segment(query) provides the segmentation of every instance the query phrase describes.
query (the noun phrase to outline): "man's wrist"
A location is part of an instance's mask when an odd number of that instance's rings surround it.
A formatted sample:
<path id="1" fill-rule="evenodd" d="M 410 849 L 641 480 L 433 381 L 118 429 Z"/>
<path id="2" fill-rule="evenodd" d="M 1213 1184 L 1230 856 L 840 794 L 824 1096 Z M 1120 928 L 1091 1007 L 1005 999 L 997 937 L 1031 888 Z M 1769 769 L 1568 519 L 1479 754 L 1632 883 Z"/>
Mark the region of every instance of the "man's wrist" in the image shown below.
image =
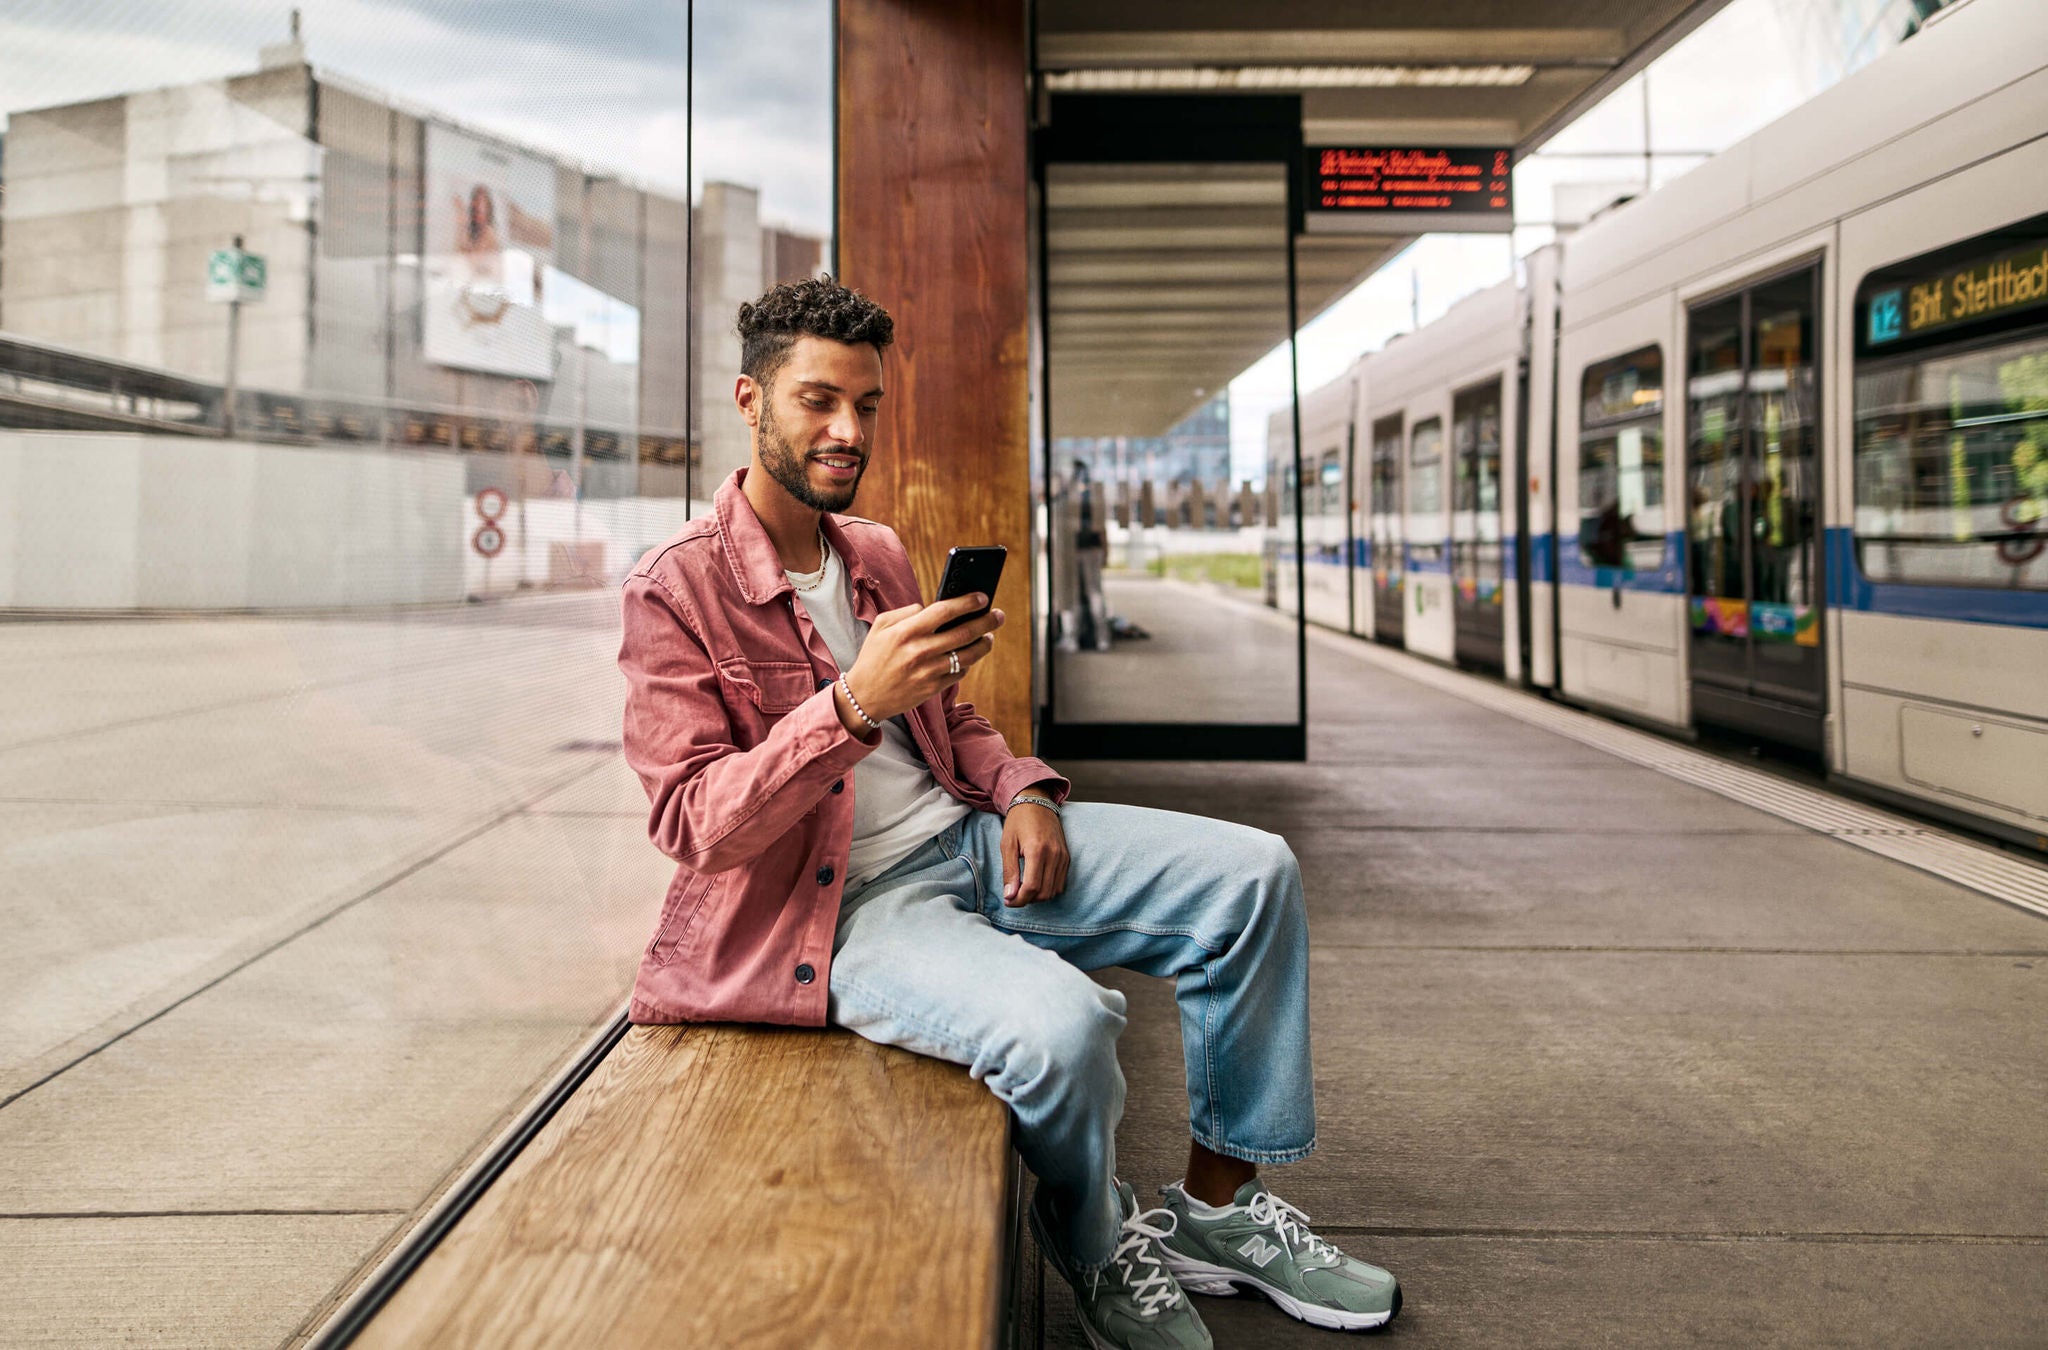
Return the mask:
<path id="1" fill-rule="evenodd" d="M 843 674 L 834 683 L 834 704 L 842 725 L 849 733 L 859 739 L 865 740 L 880 730 L 880 725 L 860 704 L 854 695 L 847 677 Z"/>
<path id="2" fill-rule="evenodd" d="M 1057 816 L 1061 814 L 1061 805 L 1050 795 L 1033 787 L 1027 787 L 1013 796 L 1004 814 L 1022 804 L 1036 805 L 1049 810 Z"/>

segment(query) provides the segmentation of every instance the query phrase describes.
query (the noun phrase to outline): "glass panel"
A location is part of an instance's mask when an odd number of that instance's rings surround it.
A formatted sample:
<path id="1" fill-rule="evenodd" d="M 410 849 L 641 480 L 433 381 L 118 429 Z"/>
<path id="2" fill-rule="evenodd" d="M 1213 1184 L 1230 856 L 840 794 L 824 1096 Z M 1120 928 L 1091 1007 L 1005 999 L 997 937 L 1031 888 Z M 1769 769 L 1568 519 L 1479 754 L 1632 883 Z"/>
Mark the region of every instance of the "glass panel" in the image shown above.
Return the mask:
<path id="1" fill-rule="evenodd" d="M 2038 334 L 1973 351 L 1928 353 L 1905 364 L 1859 373 L 1856 382 L 1855 528 L 1860 567 L 1874 581 L 1948 585 L 2048 588 L 2048 335 Z"/>
<path id="2" fill-rule="evenodd" d="M 0 1240 L 10 1319 L 51 1344 L 285 1344 L 621 1007 L 673 867 L 646 841 L 646 796 L 619 756 L 618 584 L 640 554 L 685 524 L 690 316 L 687 3 L 493 7 L 378 0 L 292 10 L 211 0 L 111 0 L 0 18 L 0 169 L 0 608 L 12 614 L 0 664 L 0 1140 L 13 1216 Z M 711 5 L 695 87 L 735 165 L 697 149 L 700 177 L 759 185 L 760 215 L 820 253 L 831 193 L 829 0 L 791 0 L 771 10 Z M 766 227 L 723 235 L 731 259 L 765 268 Z M 732 386 L 733 361 L 696 376 Z"/>
<path id="3" fill-rule="evenodd" d="M 1742 299 L 1737 297 L 1692 311 L 1688 332 L 1687 389 L 1690 623 L 1695 639 L 1695 671 L 1747 678 L 1746 640 L 1749 626 L 1745 541 L 1748 531 L 1748 495 L 1742 470 Z"/>
<path id="4" fill-rule="evenodd" d="M 1752 596 L 1748 631 L 1756 653 L 1755 678 L 1804 687 L 1809 664 L 1816 677 L 1819 639 L 1818 422 L 1815 389 L 1815 274 L 1804 272 L 1763 285 L 1752 292 L 1748 417 Z"/>
<path id="5" fill-rule="evenodd" d="M 1372 553 L 1371 564 L 1375 589 L 1374 628 L 1379 637 L 1398 638 L 1402 631 L 1405 560 L 1403 550 L 1402 477 L 1403 417 L 1396 415 L 1373 423 L 1371 522 Z"/>
<path id="6" fill-rule="evenodd" d="M 1408 460 L 1406 537 L 1408 558 L 1412 564 L 1441 563 L 1444 559 L 1444 537 L 1442 477 L 1443 473 L 1443 432 L 1441 418 L 1433 418 L 1417 424 L 1411 434 Z"/>
<path id="7" fill-rule="evenodd" d="M 1579 545 L 1582 559 L 1590 566 L 1622 569 L 1625 575 L 1660 568 L 1665 558 L 1662 349 L 1652 347 L 1589 366 L 1582 380 L 1579 486 Z"/>
<path id="8" fill-rule="evenodd" d="M 750 435 L 732 400 L 740 353 L 736 311 L 774 284 L 815 275 L 831 266 L 833 194 L 833 8 L 831 0 L 786 0 L 777 4 L 700 3 L 693 7 L 695 116 L 690 126 L 692 214 L 690 317 L 694 369 L 691 424 L 696 463 L 691 492 L 701 512 L 722 482 L 750 458 Z"/>
<path id="9" fill-rule="evenodd" d="M 1264 471 L 1272 526 L 1261 517 L 1254 464 L 1234 474 L 1228 381 L 1288 337 L 1286 170 L 1280 164 L 1055 164 L 1046 166 L 1047 335 L 1053 473 L 1048 530 L 1054 635 L 1051 712 L 1054 724 L 1200 723 L 1292 726 L 1299 722 L 1299 676 L 1291 615 L 1297 608 L 1293 410 L 1277 412 L 1267 426 Z M 1342 463 L 1319 455 L 1304 485 L 1312 551 L 1326 514 L 1342 539 Z M 1137 505 L 1126 525 L 1115 511 L 1095 525 L 1084 516 L 1099 495 Z"/>

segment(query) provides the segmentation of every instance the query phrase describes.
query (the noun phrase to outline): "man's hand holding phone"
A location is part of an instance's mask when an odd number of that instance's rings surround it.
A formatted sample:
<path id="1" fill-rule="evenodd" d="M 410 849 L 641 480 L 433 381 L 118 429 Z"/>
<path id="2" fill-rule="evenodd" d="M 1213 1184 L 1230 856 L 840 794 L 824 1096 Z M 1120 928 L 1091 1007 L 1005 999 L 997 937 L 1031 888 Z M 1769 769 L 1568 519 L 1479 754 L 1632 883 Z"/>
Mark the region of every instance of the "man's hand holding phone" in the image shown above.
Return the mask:
<path id="1" fill-rule="evenodd" d="M 996 608 L 940 633 L 936 630 L 987 606 L 988 596 L 977 593 L 924 606 L 914 605 L 880 613 L 872 624 L 854 666 L 844 674 L 862 710 L 876 722 L 883 722 L 918 705 L 954 683 L 993 649 L 993 634 L 1006 619 Z M 866 736 L 870 730 L 840 692 L 835 696 L 841 721 L 853 735 Z M 949 657 L 957 658 L 957 671 Z"/>

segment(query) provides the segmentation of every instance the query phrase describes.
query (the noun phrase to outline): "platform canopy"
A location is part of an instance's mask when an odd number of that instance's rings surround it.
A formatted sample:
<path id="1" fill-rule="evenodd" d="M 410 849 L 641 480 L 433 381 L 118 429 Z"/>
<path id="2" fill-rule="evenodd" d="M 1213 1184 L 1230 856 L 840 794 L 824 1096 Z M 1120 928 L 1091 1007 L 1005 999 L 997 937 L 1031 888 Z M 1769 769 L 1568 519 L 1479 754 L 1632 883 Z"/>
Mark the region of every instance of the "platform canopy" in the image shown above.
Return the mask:
<path id="1" fill-rule="evenodd" d="M 1527 154 L 1719 9 L 1727 0 L 1099 0 L 1039 0 L 1035 51 L 1042 86 L 1052 93 L 1299 93 L 1306 145 L 1440 148 L 1490 146 Z M 1145 166 L 1128 170 L 1071 165 L 1047 183 L 1048 328 L 1056 436 L 1159 436 L 1285 338 L 1284 253 L 1277 247 L 1272 214 L 1284 206 L 1285 183 L 1266 169 L 1232 174 L 1227 166 Z M 1410 243 L 1420 230 L 1389 224 L 1386 232 L 1306 233 L 1297 237 L 1297 313 L 1304 324 Z"/>

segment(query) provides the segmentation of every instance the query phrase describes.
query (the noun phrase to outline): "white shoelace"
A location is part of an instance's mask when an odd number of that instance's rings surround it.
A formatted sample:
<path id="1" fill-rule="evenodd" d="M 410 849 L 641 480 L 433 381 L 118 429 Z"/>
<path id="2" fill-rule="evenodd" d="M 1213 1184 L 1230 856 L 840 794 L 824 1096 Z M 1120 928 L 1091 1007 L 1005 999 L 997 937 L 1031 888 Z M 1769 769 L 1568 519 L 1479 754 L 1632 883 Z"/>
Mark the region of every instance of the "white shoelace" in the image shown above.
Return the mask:
<path id="1" fill-rule="evenodd" d="M 1261 1191 L 1248 1206 L 1249 1215 L 1255 1224 L 1270 1225 L 1289 1245 L 1291 1251 L 1297 1242 L 1306 1245 L 1310 1255 L 1337 1261 L 1342 1259 L 1342 1254 L 1332 1245 L 1309 1230 L 1310 1216 L 1268 1191 Z"/>
<path id="2" fill-rule="evenodd" d="M 1124 1220 L 1120 1230 L 1122 1236 L 1110 1259 L 1118 1266 L 1144 1317 L 1153 1317 L 1160 1311 L 1177 1305 L 1182 1297 L 1179 1288 L 1152 1250 L 1151 1242 L 1169 1237 L 1177 1228 L 1177 1217 L 1168 1209 L 1157 1208 L 1137 1213 Z M 1163 1228 L 1147 1222 L 1156 1218 L 1166 1222 Z"/>

